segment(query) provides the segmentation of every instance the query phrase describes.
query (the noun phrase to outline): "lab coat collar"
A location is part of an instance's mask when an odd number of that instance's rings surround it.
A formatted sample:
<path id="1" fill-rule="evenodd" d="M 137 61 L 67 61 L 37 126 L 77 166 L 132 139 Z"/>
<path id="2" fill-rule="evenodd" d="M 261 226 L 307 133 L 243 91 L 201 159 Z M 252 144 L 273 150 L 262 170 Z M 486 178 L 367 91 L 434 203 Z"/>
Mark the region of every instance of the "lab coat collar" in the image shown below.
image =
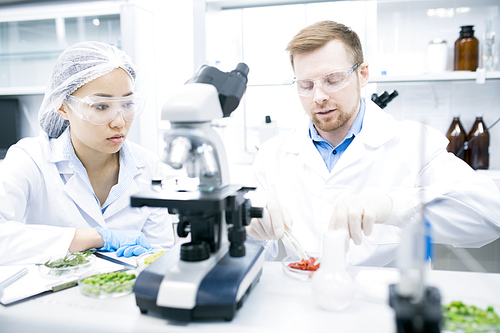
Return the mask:
<path id="1" fill-rule="evenodd" d="M 64 186 L 64 190 L 80 208 L 80 210 L 87 214 L 101 226 L 106 227 L 104 219 L 127 207 L 130 202 L 116 199 L 123 195 L 129 195 L 126 193 L 135 193 L 139 190 L 139 186 L 136 182 L 135 177 L 142 173 L 145 163 L 127 141 L 122 146 L 120 152 L 120 165 L 119 182 L 111 190 L 107 200 L 102 207 L 107 207 L 103 214 L 95 197 L 85 169 L 76 155 L 70 139 L 70 131 L 69 126 L 58 138 L 50 140 L 51 150 L 49 161 L 56 164 L 60 174 L 69 174 L 71 175 Z M 82 194 L 82 188 L 89 192 L 86 194 Z M 74 177 L 76 173 L 80 177 Z"/>
<path id="2" fill-rule="evenodd" d="M 106 209 L 102 215 L 104 219 L 114 215 L 122 210 L 130 206 L 130 200 L 116 200 L 112 203 L 108 205 Z M 130 197 L 140 191 L 140 187 L 136 180 L 132 180 L 128 185 L 123 188 L 123 193 L 122 191 L 119 196 Z"/>
<path id="3" fill-rule="evenodd" d="M 56 163 L 58 169 L 60 174 L 68 174 L 67 181 L 63 188 L 64 190 L 72 199 L 79 208 L 82 214 L 87 214 L 102 227 L 106 225 L 101 212 L 98 201 L 95 196 L 85 168 L 76 155 L 71 141 L 70 130 L 68 126 L 63 133 L 56 139 L 51 140 L 52 149 L 49 161 Z"/>
<path id="4" fill-rule="evenodd" d="M 366 101 L 366 108 L 361 131 L 353 142 L 357 141 L 361 141 L 366 145 L 373 148 L 379 147 L 394 137 L 397 133 L 396 123 L 393 117 L 385 112 L 372 101 Z M 309 143 L 313 142 L 312 141 L 309 135 L 309 121 L 305 122 L 302 122 L 294 131 L 288 140 L 287 139 L 282 147 L 286 152 L 297 154 L 310 147 Z"/>
<path id="5" fill-rule="evenodd" d="M 397 122 L 392 115 L 385 112 L 372 101 L 366 101 L 366 110 L 362 129 L 358 137 L 365 145 L 374 148 L 378 148 L 393 138 L 398 134 L 399 128 Z"/>
<path id="6" fill-rule="evenodd" d="M 69 162 L 71 157 L 74 153 L 73 147 L 71 143 L 69 128 L 68 126 L 65 130 L 58 138 L 49 140 L 50 148 L 50 153 L 48 161 L 56 164 L 58 169 L 60 173 L 75 173 L 69 166 Z"/>
<path id="7" fill-rule="evenodd" d="M 309 135 L 309 121 L 304 122 L 297 127 L 292 135 L 283 144 L 282 149 L 286 152 L 298 155 L 302 162 L 309 167 L 325 180 L 344 168 L 365 156 L 367 148 L 377 148 L 396 136 L 397 132 L 396 122 L 393 117 L 385 112 L 371 101 L 366 101 L 366 107 L 362 129 L 344 153 L 342 157 L 337 163 L 330 173 L 312 141 Z"/>
<path id="8" fill-rule="evenodd" d="M 106 209 L 103 214 L 104 218 L 111 216 L 129 206 L 129 201 L 121 200 L 116 200 L 122 196 L 130 196 L 136 193 L 140 190 L 140 187 L 136 180 L 136 176 L 142 173 L 145 164 L 131 146 L 125 142 L 120 152 L 120 170 L 118 183 L 111 190 L 106 201 L 102 207 Z"/>
<path id="9" fill-rule="evenodd" d="M 99 204 L 95 198 L 93 191 L 84 181 L 81 177 L 76 177 L 74 176 L 69 178 L 67 182 L 64 186 L 64 190 L 68 196 L 72 199 L 79 208 L 81 214 L 87 214 L 93 220 L 101 226 L 106 227 L 105 221 L 100 209 Z"/>

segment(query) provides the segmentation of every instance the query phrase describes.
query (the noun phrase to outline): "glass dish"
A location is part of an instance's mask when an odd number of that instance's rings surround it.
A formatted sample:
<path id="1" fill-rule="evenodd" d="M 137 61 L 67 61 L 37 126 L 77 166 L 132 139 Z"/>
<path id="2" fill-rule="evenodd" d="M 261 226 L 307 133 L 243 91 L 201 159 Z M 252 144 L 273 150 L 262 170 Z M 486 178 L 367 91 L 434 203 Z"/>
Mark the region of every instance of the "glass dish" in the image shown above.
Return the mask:
<path id="1" fill-rule="evenodd" d="M 89 262 L 75 266 L 59 268 L 52 268 L 48 267 L 43 264 L 38 264 L 38 269 L 41 276 L 48 278 L 59 279 L 64 278 L 71 275 L 80 275 L 90 270 L 94 266 L 96 259 L 95 255 L 90 255 L 86 258 Z"/>
<path id="2" fill-rule="evenodd" d="M 125 271 L 111 272 L 95 270 L 81 276 L 78 282 L 79 289 L 82 294 L 89 297 L 101 299 L 121 297 L 131 293 L 138 274 L 135 270 Z"/>
<path id="3" fill-rule="evenodd" d="M 474 324 L 475 326 L 471 328 L 470 324 L 464 323 L 460 323 L 446 320 L 445 312 L 443 312 L 443 326 L 442 333 L 449 333 L 453 332 L 460 333 L 468 332 L 493 333 L 500 332 L 500 323 L 492 324 Z M 494 311 L 497 315 L 500 315 L 500 305 L 494 302 L 477 299 L 466 299 L 463 303 L 468 306 L 474 306 L 482 310 L 486 310 L 490 306 L 492 306 Z M 443 306 L 450 304 L 450 301 L 446 301 L 442 302 Z M 471 316 L 464 316 L 468 320 L 472 321 L 473 317 Z"/>
<path id="4" fill-rule="evenodd" d="M 167 251 L 165 250 L 157 250 L 159 251 L 148 252 L 141 255 L 137 258 L 137 269 L 140 271 L 144 270 L 147 267 L 156 260 Z"/>
<path id="5" fill-rule="evenodd" d="M 299 262 L 302 260 L 295 255 L 291 255 L 286 257 L 282 260 L 282 267 L 285 274 L 295 279 L 297 279 L 303 281 L 310 281 L 310 279 L 313 275 L 315 271 L 308 271 L 297 269 L 292 268 L 288 266 L 289 264 Z M 319 257 L 319 254 L 315 253 L 307 253 L 308 256 L 316 259 L 317 258 Z"/>

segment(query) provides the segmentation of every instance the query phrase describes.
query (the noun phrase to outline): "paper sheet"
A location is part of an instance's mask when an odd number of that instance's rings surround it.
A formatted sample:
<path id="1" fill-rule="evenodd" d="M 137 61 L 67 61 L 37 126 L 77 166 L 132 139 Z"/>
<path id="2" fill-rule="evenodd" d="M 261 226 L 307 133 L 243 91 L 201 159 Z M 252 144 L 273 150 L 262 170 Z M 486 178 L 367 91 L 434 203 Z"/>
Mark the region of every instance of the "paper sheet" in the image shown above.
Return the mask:
<path id="1" fill-rule="evenodd" d="M 13 266 L 0 266 L 0 281 L 3 281 L 25 267 L 28 267 L 28 273 L 4 289 L 0 294 L 0 304 L 6 305 L 29 297 L 34 296 L 47 291 L 51 291 L 53 287 L 63 285 L 67 283 L 77 281 L 79 276 L 80 275 L 73 275 L 59 279 L 47 278 L 40 275 L 38 267 L 35 265 L 15 265 Z M 103 259 L 97 258 L 93 269 L 109 272 L 121 270 L 124 266 Z M 90 271 L 87 271 L 80 274 L 84 274 Z"/>

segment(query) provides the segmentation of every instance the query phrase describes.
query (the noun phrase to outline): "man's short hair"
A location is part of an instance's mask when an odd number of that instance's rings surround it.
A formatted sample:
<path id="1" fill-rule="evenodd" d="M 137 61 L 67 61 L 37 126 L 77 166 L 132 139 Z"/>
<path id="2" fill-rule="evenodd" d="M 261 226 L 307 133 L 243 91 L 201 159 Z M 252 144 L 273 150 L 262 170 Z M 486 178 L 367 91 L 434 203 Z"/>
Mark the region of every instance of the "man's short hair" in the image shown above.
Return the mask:
<path id="1" fill-rule="evenodd" d="M 304 54 L 318 49 L 322 47 L 332 40 L 338 40 L 342 42 L 346 49 L 347 53 L 351 56 L 353 64 L 359 63 L 363 63 L 363 54 L 361 42 L 357 34 L 350 28 L 342 24 L 328 20 L 317 22 L 302 29 L 288 44 L 286 49 L 289 53 L 290 61 L 293 69 L 294 67 L 294 56 L 297 54 Z"/>

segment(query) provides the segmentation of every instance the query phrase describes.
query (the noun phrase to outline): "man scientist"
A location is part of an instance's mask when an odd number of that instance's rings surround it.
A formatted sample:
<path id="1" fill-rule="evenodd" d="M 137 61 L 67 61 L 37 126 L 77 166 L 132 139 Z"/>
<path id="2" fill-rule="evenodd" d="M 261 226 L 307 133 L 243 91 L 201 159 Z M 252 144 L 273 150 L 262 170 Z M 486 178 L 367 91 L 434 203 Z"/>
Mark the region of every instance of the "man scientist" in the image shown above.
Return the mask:
<path id="1" fill-rule="evenodd" d="M 351 238 L 348 252 L 350 265 L 388 266 L 394 263 L 403 228 L 409 223 L 425 218 L 430 224 L 434 243 L 449 244 L 458 247 L 480 247 L 500 237 L 500 193 L 491 179 L 478 174 L 464 162 L 446 150 L 448 142 L 445 136 L 435 129 L 413 121 L 398 121 L 370 101 L 360 97 L 362 89 L 369 81 L 369 65 L 364 62 L 361 43 L 356 33 L 344 25 L 331 21 L 321 21 L 304 28 L 289 42 L 287 49 L 296 78 L 296 86 L 302 105 L 311 120 L 299 125 L 291 134 L 274 137 L 261 147 L 255 159 L 254 170 L 260 189 L 265 190 L 267 200 L 263 218 L 254 218 L 246 228 L 250 239 L 262 242 L 271 261 L 278 253 L 277 241 L 283 234 L 285 225 L 292 229 L 307 252 L 320 252 L 321 234 L 329 228 L 346 228 Z"/>

